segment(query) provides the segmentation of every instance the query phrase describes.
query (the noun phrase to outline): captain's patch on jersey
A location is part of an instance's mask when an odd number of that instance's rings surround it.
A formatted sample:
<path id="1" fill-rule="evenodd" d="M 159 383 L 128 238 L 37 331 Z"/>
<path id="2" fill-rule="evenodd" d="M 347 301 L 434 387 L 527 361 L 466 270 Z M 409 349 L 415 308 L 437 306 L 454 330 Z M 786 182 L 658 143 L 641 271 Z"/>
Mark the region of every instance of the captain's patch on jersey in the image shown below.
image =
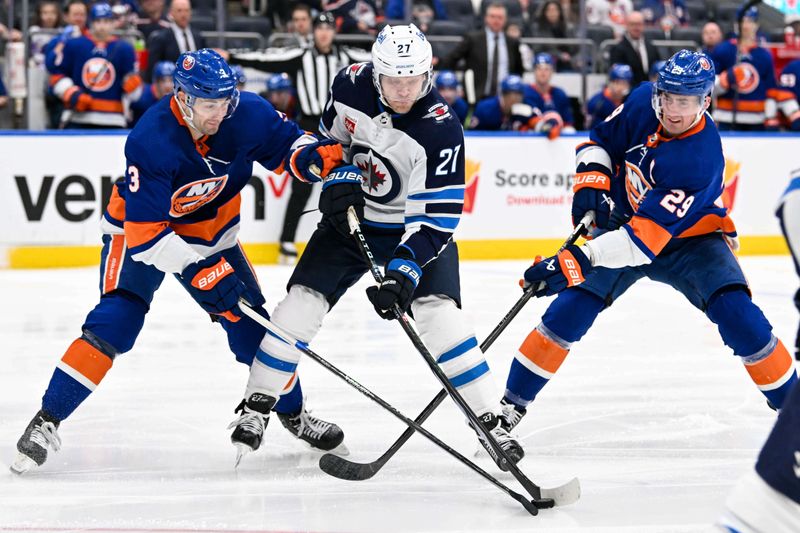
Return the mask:
<path id="1" fill-rule="evenodd" d="M 216 198 L 224 188 L 228 178 L 227 175 L 194 181 L 183 186 L 176 191 L 172 196 L 171 203 L 170 216 L 175 217 L 181 217 L 198 209 Z"/>
<path id="2" fill-rule="evenodd" d="M 434 120 L 438 122 L 442 121 L 451 116 L 448 105 L 440 102 L 438 102 L 429 108 L 427 114 L 422 117 L 425 118 L 434 118 Z"/>

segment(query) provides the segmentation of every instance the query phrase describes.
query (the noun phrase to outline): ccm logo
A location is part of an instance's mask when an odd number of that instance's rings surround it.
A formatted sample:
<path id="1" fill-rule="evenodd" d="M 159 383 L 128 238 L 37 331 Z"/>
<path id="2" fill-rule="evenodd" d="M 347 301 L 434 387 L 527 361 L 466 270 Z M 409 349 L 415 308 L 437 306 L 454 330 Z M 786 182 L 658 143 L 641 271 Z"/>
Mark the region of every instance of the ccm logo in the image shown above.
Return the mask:
<path id="1" fill-rule="evenodd" d="M 417 282 L 419 281 L 419 274 L 412 268 L 408 265 L 404 265 L 399 266 L 398 270 Z"/>
<path id="2" fill-rule="evenodd" d="M 226 261 L 213 266 L 214 267 L 203 272 L 202 277 L 196 278 L 197 287 L 202 290 L 203 290 L 213 287 L 217 281 L 232 272 L 233 272 L 233 267 Z"/>

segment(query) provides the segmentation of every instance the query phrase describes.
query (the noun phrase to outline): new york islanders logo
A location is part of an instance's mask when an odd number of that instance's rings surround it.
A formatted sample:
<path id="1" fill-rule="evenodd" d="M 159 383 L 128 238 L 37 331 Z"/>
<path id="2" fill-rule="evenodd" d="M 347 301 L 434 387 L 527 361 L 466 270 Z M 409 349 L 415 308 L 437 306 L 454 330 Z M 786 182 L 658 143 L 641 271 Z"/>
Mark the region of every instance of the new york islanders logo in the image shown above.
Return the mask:
<path id="1" fill-rule="evenodd" d="M 758 71 L 755 66 L 749 63 L 744 62 L 739 64 L 742 68 L 743 74 L 740 79 L 737 79 L 738 90 L 742 94 L 749 94 L 756 90 L 760 83 L 760 76 Z"/>
<path id="2" fill-rule="evenodd" d="M 191 56 L 186 56 L 183 60 L 182 64 L 182 68 L 185 70 L 190 70 L 194 67 L 195 63 L 195 58 Z"/>
<path id="3" fill-rule="evenodd" d="M 180 217 L 197 210 L 217 197 L 224 188 L 228 178 L 227 175 L 200 180 L 192 182 L 181 187 L 172 195 L 171 203 L 170 216 L 175 217 Z"/>
<path id="4" fill-rule="evenodd" d="M 643 173 L 641 169 L 636 165 L 630 162 L 626 161 L 626 176 L 625 187 L 629 203 L 635 213 L 647 194 L 653 187 L 652 178 L 648 179 Z M 650 175 L 652 172 L 653 160 L 650 169 Z"/>
<path id="5" fill-rule="evenodd" d="M 84 63 L 81 73 L 81 78 L 83 86 L 88 89 L 95 92 L 104 92 L 112 87 L 116 78 L 116 73 L 113 64 L 106 59 L 101 57 L 92 57 Z"/>
<path id="6" fill-rule="evenodd" d="M 711 70 L 711 64 L 705 57 L 701 57 L 699 61 L 699 65 L 701 69 L 706 70 L 706 71 Z"/>

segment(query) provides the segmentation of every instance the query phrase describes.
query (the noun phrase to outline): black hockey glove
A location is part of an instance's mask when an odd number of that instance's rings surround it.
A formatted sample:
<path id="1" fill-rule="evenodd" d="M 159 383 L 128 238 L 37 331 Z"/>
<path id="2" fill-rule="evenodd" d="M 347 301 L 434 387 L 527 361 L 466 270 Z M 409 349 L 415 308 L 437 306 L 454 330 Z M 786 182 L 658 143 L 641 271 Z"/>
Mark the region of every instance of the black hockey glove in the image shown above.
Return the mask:
<path id="1" fill-rule="evenodd" d="M 524 279 L 521 284 L 525 290 L 533 284 L 536 297 L 556 294 L 569 287 L 578 285 L 584 281 L 586 276 L 593 268 L 588 257 L 575 245 L 569 245 L 555 256 L 542 259 L 541 256 L 537 257 L 533 265 L 524 272 Z M 543 281 L 545 286 L 539 288 Z"/>
<path id="2" fill-rule="evenodd" d="M 595 226 L 602 229 L 608 228 L 610 214 L 613 207 L 613 203 L 610 197 L 611 177 L 602 172 L 582 169 L 585 165 L 581 164 L 576 172 L 573 184 L 573 190 L 574 194 L 571 211 L 573 226 L 577 226 L 588 211 L 595 211 Z"/>
<path id="3" fill-rule="evenodd" d="M 415 262 L 409 258 L 396 255 L 387 264 L 383 281 L 379 287 L 371 286 L 366 289 L 367 295 L 379 315 L 386 320 L 395 319 L 392 309 L 396 303 L 402 312 L 406 311 L 410 304 L 413 293 L 417 286 L 422 274 L 421 268 Z"/>
<path id="4" fill-rule="evenodd" d="M 243 297 L 252 303 L 255 299 L 251 295 L 247 287 L 236 274 L 233 268 L 224 257 L 213 257 L 191 264 L 184 269 L 180 276 L 182 283 L 194 299 L 206 312 L 222 316 L 233 322 L 238 321 L 241 316 L 238 306 L 239 297 Z"/>
<path id="5" fill-rule="evenodd" d="M 329 219 L 337 231 L 343 235 L 348 236 L 350 232 L 347 216 L 348 208 L 353 206 L 358 216 L 359 221 L 363 220 L 365 201 L 362 187 L 363 179 L 359 169 L 353 165 L 347 165 L 333 169 L 324 180 L 319 202 L 319 208 L 323 215 Z"/>

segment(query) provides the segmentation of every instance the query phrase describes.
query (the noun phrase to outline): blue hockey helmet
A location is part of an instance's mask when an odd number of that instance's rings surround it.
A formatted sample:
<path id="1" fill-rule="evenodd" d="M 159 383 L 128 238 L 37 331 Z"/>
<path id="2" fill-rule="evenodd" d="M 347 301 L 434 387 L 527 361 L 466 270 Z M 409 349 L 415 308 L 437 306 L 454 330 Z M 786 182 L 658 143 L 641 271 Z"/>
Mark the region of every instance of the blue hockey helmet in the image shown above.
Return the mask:
<path id="1" fill-rule="evenodd" d="M 230 65 L 238 84 L 241 85 L 245 84 L 247 80 L 246 75 L 242 66 L 238 65 Z"/>
<path id="2" fill-rule="evenodd" d="M 658 72 L 658 78 L 655 85 L 657 91 L 685 95 L 696 95 L 702 97 L 709 96 L 713 90 L 715 79 L 715 71 L 713 62 L 705 53 L 692 51 L 684 49 L 673 55 Z"/>
<path id="3" fill-rule="evenodd" d="M 154 80 L 156 80 L 167 77 L 172 77 L 176 69 L 175 63 L 168 61 L 160 61 L 155 64 L 153 69 L 152 76 Z"/>
<path id="4" fill-rule="evenodd" d="M 537 53 L 534 59 L 533 64 L 534 69 L 540 65 L 548 65 L 555 70 L 556 63 L 555 59 L 551 54 L 542 52 L 544 53 Z"/>
<path id="5" fill-rule="evenodd" d="M 114 19 L 115 16 L 111 7 L 109 3 L 98 3 L 91 6 L 88 18 L 90 23 L 95 20 L 102 19 Z"/>
<path id="6" fill-rule="evenodd" d="M 633 78 L 633 74 L 632 70 L 630 66 L 626 64 L 613 64 L 609 71 L 609 81 L 621 80 L 631 82 Z"/>
<path id="7" fill-rule="evenodd" d="M 648 73 L 651 78 L 657 75 L 658 75 L 659 71 L 666 65 L 666 61 L 664 60 L 660 60 L 655 62 L 650 66 L 649 73 Z"/>
<path id="8" fill-rule="evenodd" d="M 234 112 L 239 100 L 239 92 L 237 88 L 237 79 L 234 72 L 225 60 L 214 50 L 206 48 L 201 50 L 185 52 L 179 56 L 173 76 L 174 82 L 174 92 L 183 91 L 188 96 L 186 104 L 191 108 L 196 98 L 213 99 L 230 99 L 229 108 L 226 118 Z"/>
<path id="9" fill-rule="evenodd" d="M 744 18 L 748 18 L 758 22 L 759 12 L 757 6 L 750 6 L 747 10 L 743 10 L 744 6 L 742 6 L 736 10 L 736 21 L 742 20 Z"/>
<path id="10" fill-rule="evenodd" d="M 443 70 L 438 73 L 435 81 L 435 85 L 437 89 L 457 89 L 459 85 L 458 79 L 456 75 L 453 71 L 449 70 Z"/>
<path id="11" fill-rule="evenodd" d="M 292 91 L 294 88 L 293 83 L 289 75 L 285 72 L 283 73 L 275 74 L 267 79 L 266 86 L 268 92 L 287 91 Z"/>
<path id="12" fill-rule="evenodd" d="M 525 90 L 525 84 L 522 78 L 518 75 L 513 74 L 507 76 L 502 80 L 500 85 L 501 93 L 515 92 L 524 94 Z"/>

